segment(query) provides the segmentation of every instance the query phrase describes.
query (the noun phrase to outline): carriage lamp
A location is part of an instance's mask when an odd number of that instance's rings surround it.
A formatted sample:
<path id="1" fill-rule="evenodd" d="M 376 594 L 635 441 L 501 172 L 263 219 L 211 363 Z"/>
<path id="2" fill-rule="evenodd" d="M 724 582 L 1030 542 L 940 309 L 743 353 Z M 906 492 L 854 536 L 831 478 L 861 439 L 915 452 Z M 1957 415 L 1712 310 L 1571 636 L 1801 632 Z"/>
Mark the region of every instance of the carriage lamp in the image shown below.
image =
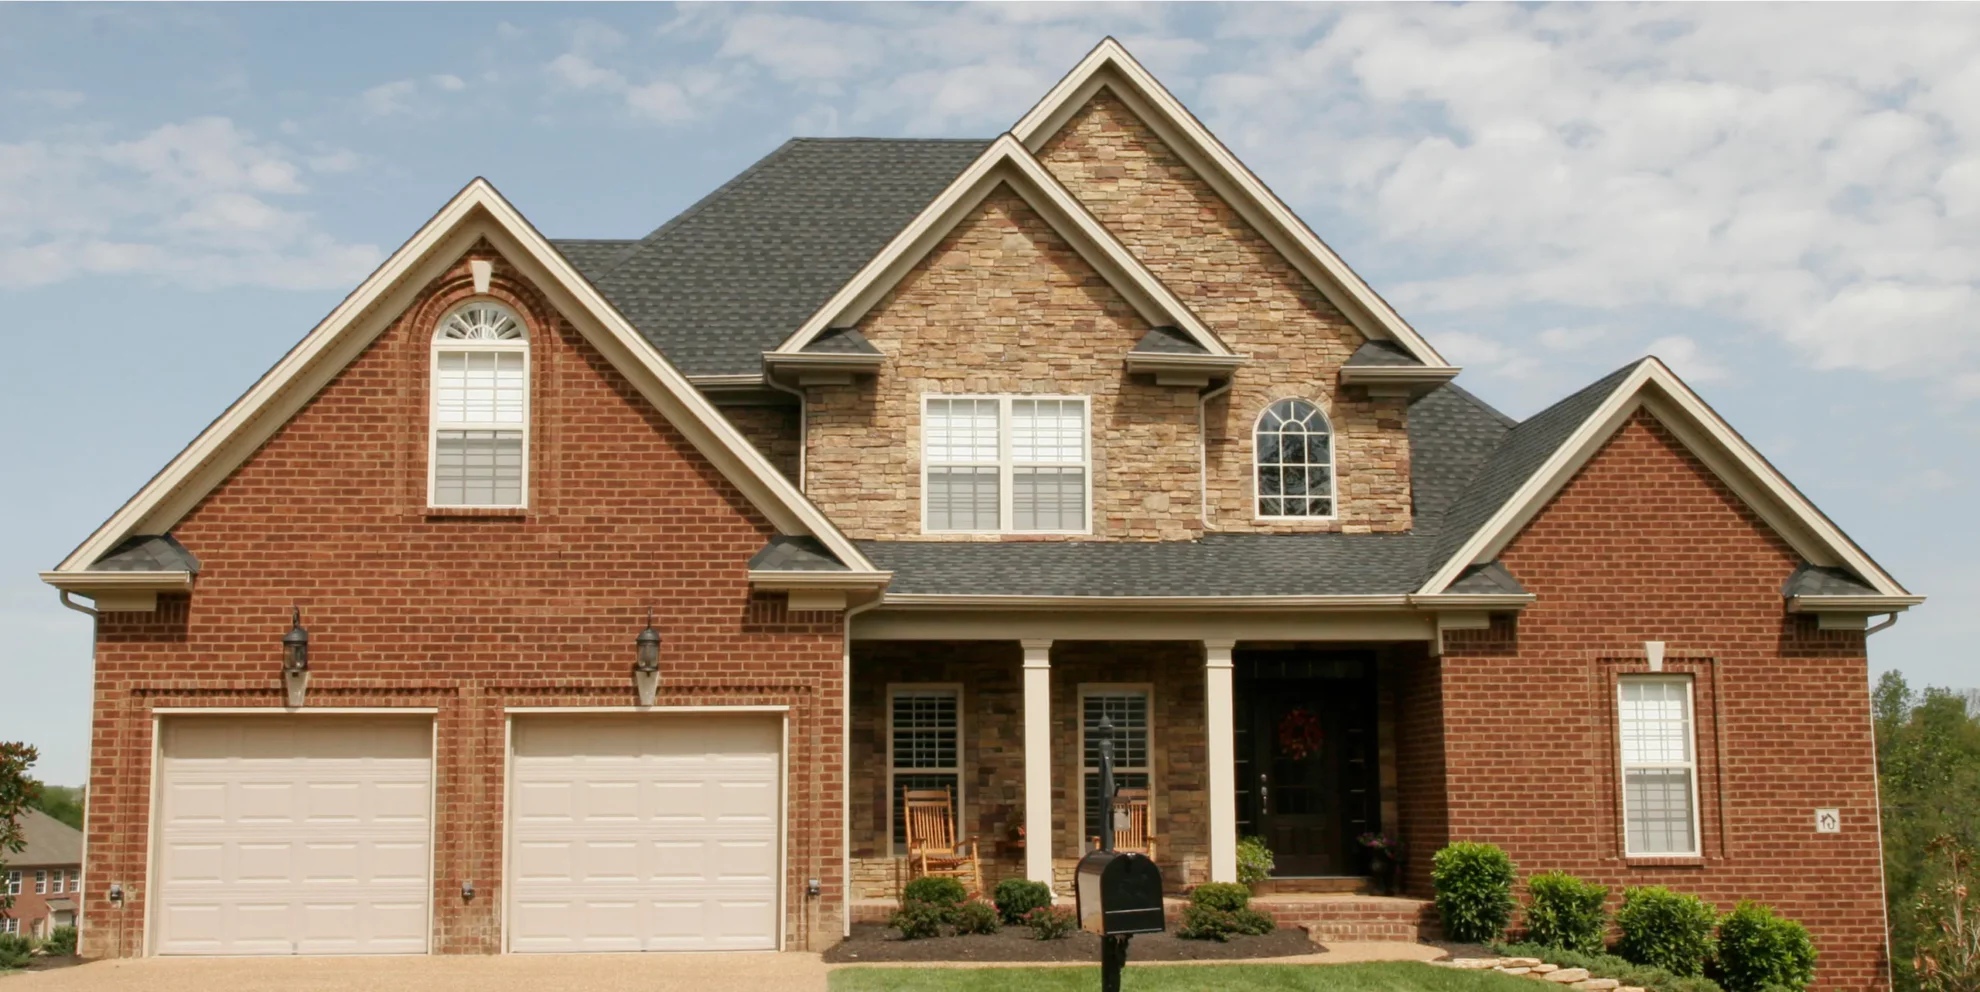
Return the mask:
<path id="1" fill-rule="evenodd" d="M 301 625 L 299 607 L 292 606 L 292 628 L 282 637 L 283 653 L 283 679 L 290 707 L 302 707 L 309 677 L 309 636 L 307 630 Z"/>
<path id="2" fill-rule="evenodd" d="M 649 606 L 646 628 L 636 636 L 636 658 L 633 671 L 639 706 L 653 706 L 659 682 L 659 659 L 661 638 L 653 626 L 652 610 Z"/>

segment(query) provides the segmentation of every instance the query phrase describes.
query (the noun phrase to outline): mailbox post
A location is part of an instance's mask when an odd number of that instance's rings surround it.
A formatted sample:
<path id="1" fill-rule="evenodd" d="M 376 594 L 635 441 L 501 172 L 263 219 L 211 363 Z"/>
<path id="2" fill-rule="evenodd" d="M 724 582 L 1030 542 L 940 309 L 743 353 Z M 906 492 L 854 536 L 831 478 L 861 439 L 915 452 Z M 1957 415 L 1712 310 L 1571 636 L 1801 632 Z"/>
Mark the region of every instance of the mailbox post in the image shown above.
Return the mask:
<path id="1" fill-rule="evenodd" d="M 1112 723 L 1104 717 L 1096 729 L 1101 736 L 1099 747 L 1100 788 L 1105 819 L 1101 826 L 1101 849 L 1084 855 L 1076 871 L 1075 892 L 1081 928 L 1102 936 L 1102 992 L 1119 992 L 1130 939 L 1136 933 L 1157 933 L 1165 931 L 1160 870 L 1145 854 L 1115 852 L 1112 801 L 1114 793 Z"/>

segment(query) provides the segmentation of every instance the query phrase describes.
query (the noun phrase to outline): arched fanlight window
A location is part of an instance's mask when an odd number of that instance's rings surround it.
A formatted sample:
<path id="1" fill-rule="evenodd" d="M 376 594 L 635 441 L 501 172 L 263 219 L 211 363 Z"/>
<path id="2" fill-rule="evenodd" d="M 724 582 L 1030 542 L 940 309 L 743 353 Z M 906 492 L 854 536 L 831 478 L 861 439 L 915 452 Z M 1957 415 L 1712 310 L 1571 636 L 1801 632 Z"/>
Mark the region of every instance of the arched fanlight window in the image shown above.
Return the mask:
<path id="1" fill-rule="evenodd" d="M 520 507 L 526 504 L 529 400 L 528 345 L 524 324 L 509 308 L 480 299 L 457 308 L 440 320 L 433 341 L 430 465 L 430 504 L 437 507 Z"/>
<path id="2" fill-rule="evenodd" d="M 1331 428 L 1324 414 L 1316 404 L 1291 397 L 1274 402 L 1260 416 L 1255 428 L 1255 453 L 1256 513 L 1259 518 L 1321 518 L 1334 516 L 1333 456 Z"/>

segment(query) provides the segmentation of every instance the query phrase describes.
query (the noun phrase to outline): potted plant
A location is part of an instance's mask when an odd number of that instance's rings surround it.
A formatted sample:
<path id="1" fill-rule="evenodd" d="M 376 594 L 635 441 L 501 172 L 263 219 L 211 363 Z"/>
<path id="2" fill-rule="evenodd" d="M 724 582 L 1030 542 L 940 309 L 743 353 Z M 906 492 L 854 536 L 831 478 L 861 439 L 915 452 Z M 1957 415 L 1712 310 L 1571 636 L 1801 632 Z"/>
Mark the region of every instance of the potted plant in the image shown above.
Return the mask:
<path id="1" fill-rule="evenodd" d="M 1395 895 L 1400 881 L 1400 865 L 1403 859 L 1403 844 L 1385 833 L 1370 832 L 1361 834 L 1358 838 L 1358 844 L 1368 853 L 1369 873 L 1374 879 L 1378 892 L 1383 895 Z"/>

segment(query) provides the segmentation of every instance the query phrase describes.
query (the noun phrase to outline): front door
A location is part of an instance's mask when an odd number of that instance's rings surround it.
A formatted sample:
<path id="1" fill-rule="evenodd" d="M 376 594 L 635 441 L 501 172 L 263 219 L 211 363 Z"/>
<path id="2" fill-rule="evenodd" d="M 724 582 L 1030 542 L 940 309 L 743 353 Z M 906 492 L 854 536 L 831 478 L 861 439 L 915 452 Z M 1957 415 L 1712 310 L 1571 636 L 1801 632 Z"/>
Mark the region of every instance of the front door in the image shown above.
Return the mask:
<path id="1" fill-rule="evenodd" d="M 1342 876 L 1362 873 L 1356 836 L 1377 829 L 1375 702 L 1371 678 L 1362 665 L 1295 666 L 1318 669 L 1300 677 L 1284 677 L 1285 665 L 1259 665 L 1259 676 L 1246 680 L 1243 698 L 1248 717 L 1241 729 L 1240 774 L 1250 832 L 1263 837 L 1274 856 L 1276 876 Z"/>

